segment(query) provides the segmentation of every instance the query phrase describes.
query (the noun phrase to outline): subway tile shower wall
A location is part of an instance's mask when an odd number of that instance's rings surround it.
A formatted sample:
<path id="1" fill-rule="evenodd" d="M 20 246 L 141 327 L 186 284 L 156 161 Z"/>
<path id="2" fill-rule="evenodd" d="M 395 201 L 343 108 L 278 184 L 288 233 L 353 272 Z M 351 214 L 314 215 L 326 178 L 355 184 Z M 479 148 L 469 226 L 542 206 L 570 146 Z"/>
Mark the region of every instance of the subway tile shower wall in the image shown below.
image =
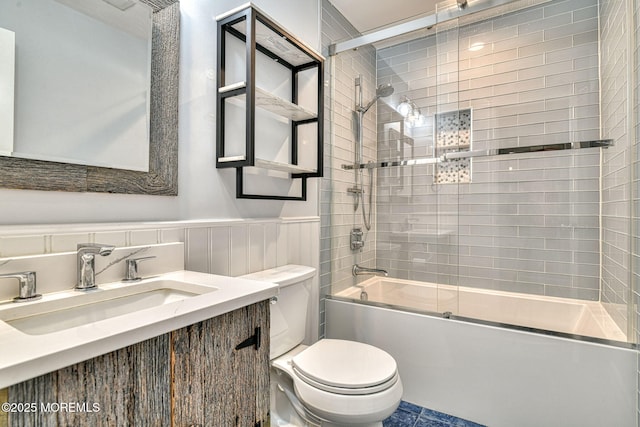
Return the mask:
<path id="1" fill-rule="evenodd" d="M 622 330 L 626 332 L 628 316 L 627 307 L 631 295 L 629 291 L 630 281 L 630 246 L 631 226 L 630 221 L 626 218 L 630 209 L 631 197 L 632 169 L 630 161 L 633 157 L 629 125 L 632 112 L 627 110 L 627 103 L 631 95 L 627 80 L 627 70 L 629 50 L 627 43 L 630 29 L 627 24 L 626 2 L 611 0 L 602 0 L 600 4 L 600 28 L 601 40 L 602 130 L 604 135 L 614 138 L 615 146 L 603 152 L 602 169 L 602 289 L 601 298 L 603 305 Z M 628 336 L 633 336 L 633 331 L 628 331 Z"/>
<path id="2" fill-rule="evenodd" d="M 436 184 L 434 165 L 406 167 L 402 173 L 392 168 L 378 169 L 377 240 L 376 264 L 395 277 L 441 283 L 591 300 L 600 299 L 600 239 L 599 210 L 600 152 L 596 149 L 536 153 L 472 159 L 471 183 Z M 426 118 L 422 126 L 408 127 L 405 123 L 400 140 L 406 157 L 433 156 L 435 114 L 471 108 L 473 113 L 472 132 L 473 150 L 600 139 L 598 4 L 596 0 L 554 1 L 467 25 L 441 29 L 421 38 L 377 50 L 377 84 L 390 83 L 397 89 L 387 107 L 378 107 L 378 155 L 380 161 L 398 152 L 397 124 L 399 120 L 394 108 L 405 96 L 412 100 Z"/>
<path id="3" fill-rule="evenodd" d="M 375 266 L 375 225 L 365 235 L 366 244 L 362 250 L 352 251 L 349 245 L 349 233 L 354 226 L 362 227 L 361 207 L 354 211 L 354 196 L 346 190 L 354 185 L 355 180 L 354 171 L 342 170 L 342 164 L 353 164 L 355 160 L 355 125 L 353 114 L 356 102 L 355 95 L 355 77 L 363 75 L 363 97 L 365 103 L 374 97 L 376 86 L 376 55 L 374 47 L 367 46 L 328 58 L 325 79 L 330 84 L 327 93 L 325 129 L 327 133 L 325 153 L 327 154 L 325 176 L 322 181 L 320 206 L 322 218 L 321 231 L 321 266 L 320 336 L 324 333 L 324 296 L 351 286 L 363 278 L 352 278 L 351 267 L 356 263 L 371 267 Z M 328 56 L 328 46 L 332 43 L 358 36 L 358 32 L 328 0 L 322 0 L 322 39 L 323 53 Z M 364 162 L 377 159 L 376 118 L 376 108 L 375 104 L 364 117 Z M 375 187 L 372 217 L 372 224 L 376 224 Z M 368 174 L 364 173 L 364 180 L 368 197 Z"/>

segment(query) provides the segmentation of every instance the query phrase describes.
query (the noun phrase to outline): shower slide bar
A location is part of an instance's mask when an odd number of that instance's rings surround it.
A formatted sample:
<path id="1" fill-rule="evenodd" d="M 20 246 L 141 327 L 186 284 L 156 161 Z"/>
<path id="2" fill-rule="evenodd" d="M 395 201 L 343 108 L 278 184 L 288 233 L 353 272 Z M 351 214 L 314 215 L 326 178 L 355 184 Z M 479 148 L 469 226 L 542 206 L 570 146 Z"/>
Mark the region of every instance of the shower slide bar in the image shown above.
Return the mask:
<path id="1" fill-rule="evenodd" d="M 345 170 L 362 169 L 368 169 L 401 166 L 408 166 L 432 164 L 436 164 L 444 161 L 468 158 L 474 158 L 495 156 L 511 154 L 531 153 L 545 151 L 556 151 L 589 148 L 607 148 L 614 145 L 613 140 L 609 139 L 602 140 L 584 141 L 569 143 L 547 144 L 529 146 L 466 151 L 452 152 L 445 153 L 442 156 L 400 160 L 393 160 L 378 162 L 371 162 L 364 164 L 343 164 L 341 168 Z"/>

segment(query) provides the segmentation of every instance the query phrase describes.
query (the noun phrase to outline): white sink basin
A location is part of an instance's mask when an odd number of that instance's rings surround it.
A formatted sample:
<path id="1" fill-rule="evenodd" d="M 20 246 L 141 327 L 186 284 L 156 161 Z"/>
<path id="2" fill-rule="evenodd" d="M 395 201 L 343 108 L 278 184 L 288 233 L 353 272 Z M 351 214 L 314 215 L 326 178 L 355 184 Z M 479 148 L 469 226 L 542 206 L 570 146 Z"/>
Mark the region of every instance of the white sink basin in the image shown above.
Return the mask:
<path id="1" fill-rule="evenodd" d="M 0 312 L 0 320 L 26 334 L 33 335 L 42 335 L 60 331 L 163 305 L 169 304 L 189 298 L 218 290 L 219 288 L 174 280 L 162 279 L 150 279 L 136 284 L 124 284 L 107 289 L 99 289 L 83 292 L 73 291 L 63 292 L 57 295 L 55 299 L 22 304 Z"/>
<path id="2" fill-rule="evenodd" d="M 8 299 L 0 303 L 0 347 L 11 351 L 0 351 L 0 389 L 115 350 L 203 321 L 254 303 L 263 302 L 277 295 L 279 287 L 273 283 L 180 270 L 132 283 L 115 282 L 100 284 L 98 290 L 79 292 L 71 289 L 54 292 L 44 292 L 41 300 L 17 304 Z"/>

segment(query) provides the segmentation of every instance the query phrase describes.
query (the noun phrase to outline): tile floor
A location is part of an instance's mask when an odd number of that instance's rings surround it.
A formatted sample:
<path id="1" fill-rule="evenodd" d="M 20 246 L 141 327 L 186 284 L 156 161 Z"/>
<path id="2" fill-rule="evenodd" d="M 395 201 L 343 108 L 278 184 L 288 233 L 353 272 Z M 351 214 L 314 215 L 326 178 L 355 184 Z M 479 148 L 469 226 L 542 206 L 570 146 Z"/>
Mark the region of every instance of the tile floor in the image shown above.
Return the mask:
<path id="1" fill-rule="evenodd" d="M 435 411 L 402 401 L 395 413 L 382 422 L 384 427 L 485 427 L 480 424 Z"/>

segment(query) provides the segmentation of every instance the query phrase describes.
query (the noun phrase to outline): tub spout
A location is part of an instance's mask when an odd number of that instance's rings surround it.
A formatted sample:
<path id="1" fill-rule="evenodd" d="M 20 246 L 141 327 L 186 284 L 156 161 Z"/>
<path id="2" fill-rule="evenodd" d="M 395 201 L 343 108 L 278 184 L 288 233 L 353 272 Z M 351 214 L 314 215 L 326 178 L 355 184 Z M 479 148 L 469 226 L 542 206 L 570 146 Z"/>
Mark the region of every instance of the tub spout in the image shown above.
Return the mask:
<path id="1" fill-rule="evenodd" d="M 362 267 L 356 264 L 355 264 L 352 269 L 352 274 L 353 276 L 364 275 L 371 275 L 384 276 L 388 276 L 388 272 L 386 270 L 373 268 Z"/>

